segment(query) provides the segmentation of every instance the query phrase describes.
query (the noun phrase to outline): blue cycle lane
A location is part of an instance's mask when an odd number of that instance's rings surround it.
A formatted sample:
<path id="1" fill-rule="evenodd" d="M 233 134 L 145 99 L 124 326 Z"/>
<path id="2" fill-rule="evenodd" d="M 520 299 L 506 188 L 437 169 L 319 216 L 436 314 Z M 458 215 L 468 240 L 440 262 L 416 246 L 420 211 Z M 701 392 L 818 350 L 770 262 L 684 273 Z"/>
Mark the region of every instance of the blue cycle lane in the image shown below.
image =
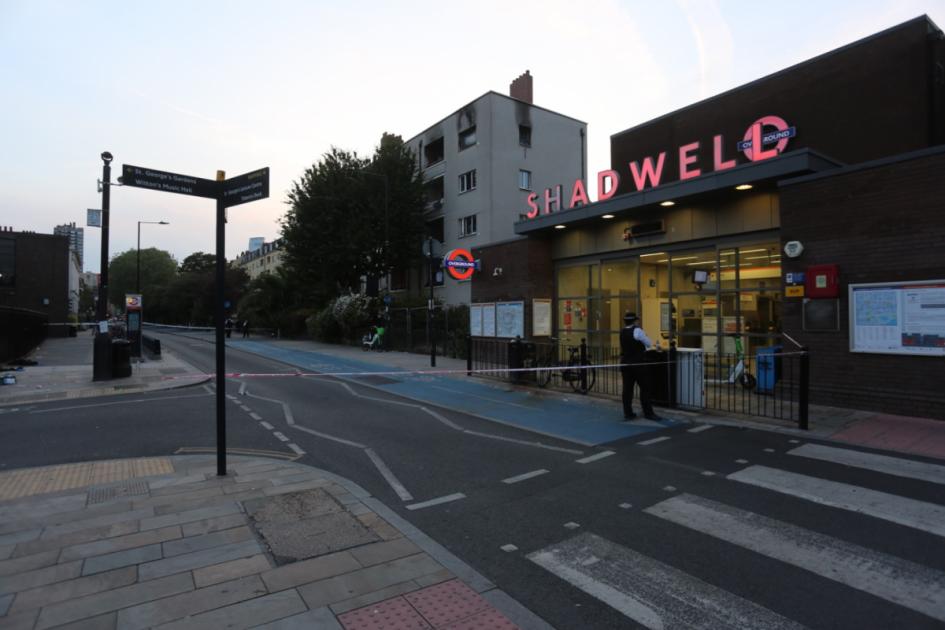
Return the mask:
<path id="1" fill-rule="evenodd" d="M 525 391 L 503 389 L 466 375 L 427 374 L 396 367 L 335 356 L 329 353 L 288 348 L 273 344 L 253 341 L 230 341 L 227 345 L 288 364 L 305 371 L 339 375 L 338 378 L 362 385 L 368 385 L 422 403 L 470 414 L 496 422 L 587 446 L 593 446 L 629 437 L 637 436 L 681 424 L 678 420 L 667 419 L 658 423 L 646 421 L 626 423 L 620 421 L 619 411 L 605 406 L 548 395 L 535 395 Z"/>

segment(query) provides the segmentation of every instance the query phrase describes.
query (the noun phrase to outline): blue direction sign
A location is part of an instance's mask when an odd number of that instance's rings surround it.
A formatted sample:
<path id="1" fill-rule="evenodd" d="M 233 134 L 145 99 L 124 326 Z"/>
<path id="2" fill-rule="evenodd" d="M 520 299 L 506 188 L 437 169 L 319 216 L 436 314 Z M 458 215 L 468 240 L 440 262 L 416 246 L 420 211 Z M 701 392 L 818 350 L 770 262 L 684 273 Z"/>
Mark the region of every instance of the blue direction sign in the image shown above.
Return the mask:
<path id="1" fill-rule="evenodd" d="M 229 207 L 269 197 L 269 167 L 261 169 L 225 180 L 222 184 L 222 190 L 221 199 L 225 207 Z"/>
<path id="2" fill-rule="evenodd" d="M 218 182 L 212 180 L 125 164 L 122 169 L 121 181 L 122 185 L 210 198 L 218 198 Z"/>

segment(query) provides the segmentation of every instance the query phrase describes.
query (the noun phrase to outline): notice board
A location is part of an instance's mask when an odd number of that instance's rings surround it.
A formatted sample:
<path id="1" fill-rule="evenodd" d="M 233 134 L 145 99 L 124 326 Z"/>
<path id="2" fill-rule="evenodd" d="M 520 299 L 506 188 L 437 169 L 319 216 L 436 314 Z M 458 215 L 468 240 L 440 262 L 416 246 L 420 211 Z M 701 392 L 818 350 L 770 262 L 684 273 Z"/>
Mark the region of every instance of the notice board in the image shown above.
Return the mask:
<path id="1" fill-rule="evenodd" d="M 495 336 L 505 338 L 524 337 L 524 302 L 501 302 L 495 304 L 495 315 L 496 321 Z"/>
<path id="2" fill-rule="evenodd" d="M 536 299 L 532 299 L 532 314 L 533 318 L 532 333 L 533 336 L 551 336 L 552 332 L 552 312 L 550 299 Z"/>
<path id="3" fill-rule="evenodd" d="M 850 335 L 850 352 L 858 352 L 933 356 L 945 356 L 945 280 L 890 283 L 852 284 L 848 286 Z"/>

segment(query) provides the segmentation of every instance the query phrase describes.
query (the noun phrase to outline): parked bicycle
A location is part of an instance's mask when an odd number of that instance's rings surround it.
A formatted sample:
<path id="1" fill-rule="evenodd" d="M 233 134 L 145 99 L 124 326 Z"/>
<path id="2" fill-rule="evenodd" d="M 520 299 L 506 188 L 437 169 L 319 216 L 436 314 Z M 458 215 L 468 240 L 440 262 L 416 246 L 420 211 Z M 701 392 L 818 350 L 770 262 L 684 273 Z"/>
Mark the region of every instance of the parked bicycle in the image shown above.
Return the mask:
<path id="1" fill-rule="evenodd" d="M 543 368 L 536 373 L 536 379 L 539 386 L 543 388 L 553 382 L 556 387 L 563 382 L 568 383 L 575 391 L 584 394 L 591 390 L 596 382 L 597 374 L 597 367 L 581 367 L 590 363 L 581 361 L 580 350 L 579 346 L 567 346 L 568 358 L 563 364 L 555 350 L 551 355 L 538 361 L 538 367 Z M 582 374 L 586 375 L 586 379 L 582 379 Z M 552 338 L 552 342 L 557 342 L 557 339 Z"/>
<path id="2" fill-rule="evenodd" d="M 732 384 L 739 383 L 745 390 L 750 390 L 754 389 L 757 383 L 757 379 L 749 372 L 748 361 L 744 353 L 741 337 L 737 334 L 729 335 L 734 338 L 736 364 L 729 371 L 728 383 Z"/>

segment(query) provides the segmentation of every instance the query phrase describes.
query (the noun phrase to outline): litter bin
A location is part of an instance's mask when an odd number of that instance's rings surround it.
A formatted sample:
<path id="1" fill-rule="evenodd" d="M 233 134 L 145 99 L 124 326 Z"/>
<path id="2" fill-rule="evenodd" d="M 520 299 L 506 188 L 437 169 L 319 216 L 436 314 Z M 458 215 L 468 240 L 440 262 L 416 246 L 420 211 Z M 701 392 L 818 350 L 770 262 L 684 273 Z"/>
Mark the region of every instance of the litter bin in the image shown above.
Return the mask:
<path id="1" fill-rule="evenodd" d="M 130 358 L 131 356 L 131 342 L 124 339 L 116 339 L 112 341 L 112 378 L 119 378 L 130 377 L 132 373 Z"/>
<path id="2" fill-rule="evenodd" d="M 511 370 L 519 370 L 524 367 L 524 346 L 520 338 L 517 337 L 509 341 L 507 361 L 508 368 Z M 518 381 L 524 379 L 524 372 L 518 371 L 509 374 L 511 380 Z"/>
<path id="3" fill-rule="evenodd" d="M 653 364 L 647 366 L 652 402 L 661 406 L 670 406 L 672 403 L 670 396 L 670 390 L 668 364 L 669 357 L 668 353 L 660 350 L 650 350 L 645 351 L 644 362 Z"/>
<path id="4" fill-rule="evenodd" d="M 775 386 L 781 375 L 781 357 L 775 355 L 779 355 L 782 351 L 782 346 L 776 344 L 775 346 L 763 347 L 757 349 L 755 366 L 757 382 L 756 391 L 760 393 L 773 393 Z"/>
<path id="5" fill-rule="evenodd" d="M 693 408 L 705 408 L 704 361 L 704 351 L 700 348 L 677 348 L 676 379 L 676 399 L 678 405 Z"/>

